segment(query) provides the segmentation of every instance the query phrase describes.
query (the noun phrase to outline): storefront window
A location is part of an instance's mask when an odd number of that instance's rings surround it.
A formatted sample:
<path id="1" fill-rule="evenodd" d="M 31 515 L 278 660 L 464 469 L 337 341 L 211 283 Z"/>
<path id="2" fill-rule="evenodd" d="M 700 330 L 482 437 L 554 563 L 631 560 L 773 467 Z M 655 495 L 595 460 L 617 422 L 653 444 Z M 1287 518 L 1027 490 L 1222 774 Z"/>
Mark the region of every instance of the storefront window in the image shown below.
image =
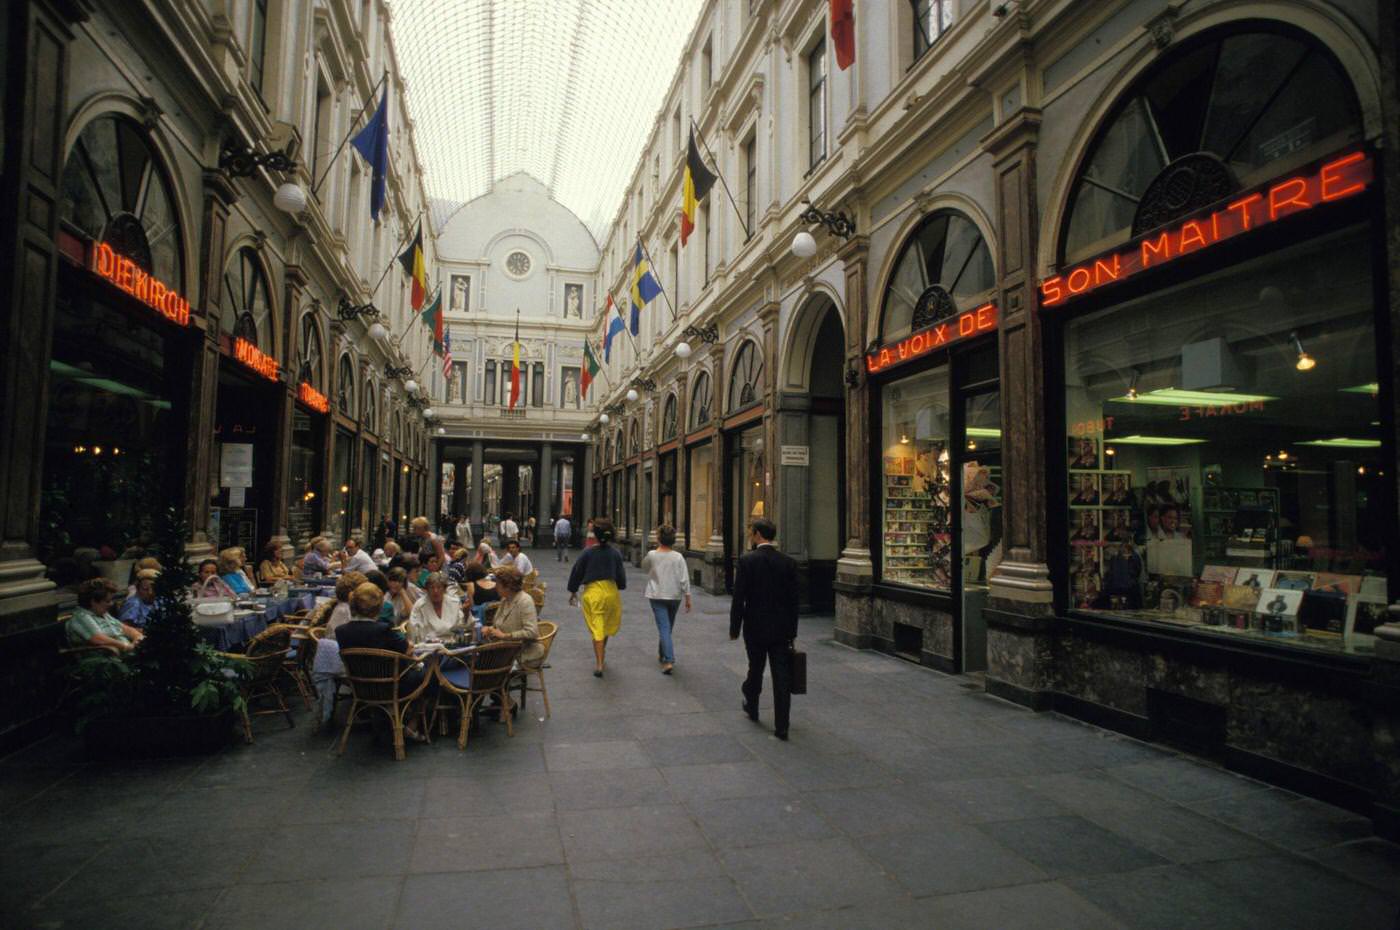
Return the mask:
<path id="1" fill-rule="evenodd" d="M 319 452 L 322 424 L 313 421 L 313 415 L 297 408 L 293 413 L 293 430 L 290 454 L 290 483 L 288 503 L 288 533 L 296 547 L 302 548 L 319 529 L 320 491 L 319 484 L 320 456 Z"/>
<path id="2" fill-rule="evenodd" d="M 951 468 L 949 399 L 950 387 L 947 365 L 884 385 L 882 392 L 882 453 L 879 492 L 883 529 L 881 576 L 885 581 L 939 590 L 952 590 L 952 528 L 949 502 Z"/>
<path id="3" fill-rule="evenodd" d="M 1340 232 L 1068 322 L 1065 329 L 1068 592 L 1073 607 L 1109 615 L 1213 629 L 1244 637 L 1277 638 L 1329 648 L 1366 648 L 1387 601 L 1387 551 L 1395 527 L 1387 512 L 1389 469 L 1381 438 L 1369 231 L 1363 227 Z"/>
<path id="4" fill-rule="evenodd" d="M 220 326 L 222 331 L 246 340 L 269 354 L 274 354 L 274 326 L 271 316 L 271 305 L 268 282 L 255 249 L 244 247 L 231 257 L 223 275 L 224 304 L 220 314 Z"/>
<path id="5" fill-rule="evenodd" d="M 765 463 L 763 429 L 749 428 L 731 439 L 731 479 L 733 511 L 731 526 L 731 539 L 739 550 L 747 549 L 748 528 L 754 520 L 768 516 L 765 489 Z"/>
<path id="6" fill-rule="evenodd" d="M 712 534 L 711 496 L 714 461 L 713 442 L 690 447 L 687 451 L 686 475 L 688 484 L 687 527 L 686 537 L 689 548 L 697 550 L 705 547 Z"/>
<path id="7" fill-rule="evenodd" d="M 676 478 L 677 454 L 674 450 L 663 454 L 660 458 L 660 483 L 659 487 L 660 505 L 660 521 L 675 527 Z"/>
<path id="8" fill-rule="evenodd" d="M 353 418 L 355 414 L 354 406 L 355 388 L 355 378 L 354 367 L 348 355 L 343 355 L 339 361 L 337 379 L 337 403 L 338 409 L 343 415 Z"/>
<path id="9" fill-rule="evenodd" d="M 350 517 L 349 509 L 354 441 L 351 435 L 341 430 L 336 430 L 333 469 L 333 487 L 330 494 L 329 526 L 336 537 L 343 538 L 348 534 Z"/>
<path id="10" fill-rule="evenodd" d="M 690 418 L 689 428 L 694 431 L 709 424 L 711 417 L 711 385 L 708 373 L 701 371 L 696 377 L 695 383 L 691 397 Z"/>
<path id="11" fill-rule="evenodd" d="M 759 401 L 763 395 L 763 360 L 757 349 L 756 343 L 750 340 L 745 342 L 737 353 L 731 375 L 727 412 L 732 412 Z"/>

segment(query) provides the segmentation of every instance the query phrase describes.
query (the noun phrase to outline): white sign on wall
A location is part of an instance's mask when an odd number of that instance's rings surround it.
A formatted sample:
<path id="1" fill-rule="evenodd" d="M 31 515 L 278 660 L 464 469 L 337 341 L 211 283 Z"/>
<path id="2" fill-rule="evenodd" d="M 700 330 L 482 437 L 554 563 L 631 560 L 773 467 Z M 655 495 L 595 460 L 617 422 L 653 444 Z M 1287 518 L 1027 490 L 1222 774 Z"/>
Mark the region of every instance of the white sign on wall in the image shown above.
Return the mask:
<path id="1" fill-rule="evenodd" d="M 809 466 L 810 447 L 806 445 L 782 445 L 780 449 L 780 464 L 786 466 L 796 466 L 805 467 Z"/>
<path id="2" fill-rule="evenodd" d="M 220 457 L 221 487 L 238 488 L 245 488 L 253 486 L 253 469 L 254 447 L 252 443 L 222 443 Z"/>

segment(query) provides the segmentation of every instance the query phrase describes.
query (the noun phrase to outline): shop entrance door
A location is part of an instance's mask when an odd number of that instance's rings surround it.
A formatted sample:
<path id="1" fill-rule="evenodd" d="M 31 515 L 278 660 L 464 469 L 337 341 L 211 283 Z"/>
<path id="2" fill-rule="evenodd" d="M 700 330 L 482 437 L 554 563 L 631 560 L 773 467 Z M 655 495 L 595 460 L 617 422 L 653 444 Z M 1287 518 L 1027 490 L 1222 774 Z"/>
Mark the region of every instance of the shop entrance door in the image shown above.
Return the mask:
<path id="1" fill-rule="evenodd" d="M 765 468 L 765 454 L 762 425 L 756 425 L 745 430 L 727 435 L 726 447 L 728 462 L 725 485 L 726 524 L 725 539 L 726 589 L 732 591 L 734 572 L 738 557 L 748 550 L 748 528 L 752 521 L 766 515 L 764 474 Z"/>
<path id="2" fill-rule="evenodd" d="M 999 394 L 994 386 L 989 390 L 964 394 L 962 400 L 962 442 L 958 444 L 953 478 L 957 491 L 953 499 L 958 505 L 957 532 L 961 554 L 959 576 L 961 584 L 961 672 L 984 672 L 987 666 L 986 623 L 983 613 L 989 591 L 987 582 L 990 572 L 1002 558 L 1002 468 Z"/>

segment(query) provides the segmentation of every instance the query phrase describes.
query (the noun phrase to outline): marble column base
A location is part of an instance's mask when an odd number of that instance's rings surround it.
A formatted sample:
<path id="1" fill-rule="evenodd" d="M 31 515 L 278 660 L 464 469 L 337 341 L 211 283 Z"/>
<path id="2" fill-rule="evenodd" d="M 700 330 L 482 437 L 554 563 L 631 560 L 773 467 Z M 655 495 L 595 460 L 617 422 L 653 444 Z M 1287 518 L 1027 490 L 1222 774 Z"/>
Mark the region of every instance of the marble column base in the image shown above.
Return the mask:
<path id="1" fill-rule="evenodd" d="M 56 618 L 58 601 L 55 584 L 46 577 L 46 567 L 32 557 L 0 562 L 0 626 L 6 633 L 15 631 L 15 627 L 28 628 Z"/>
<path id="2" fill-rule="evenodd" d="M 983 612 L 987 622 L 987 654 L 986 688 L 987 692 L 1037 710 L 1049 709 L 1053 701 L 1055 682 L 1053 587 L 1049 579 L 1048 567 L 1041 563 L 1007 560 L 998 565 L 989 581 L 989 600 Z"/>

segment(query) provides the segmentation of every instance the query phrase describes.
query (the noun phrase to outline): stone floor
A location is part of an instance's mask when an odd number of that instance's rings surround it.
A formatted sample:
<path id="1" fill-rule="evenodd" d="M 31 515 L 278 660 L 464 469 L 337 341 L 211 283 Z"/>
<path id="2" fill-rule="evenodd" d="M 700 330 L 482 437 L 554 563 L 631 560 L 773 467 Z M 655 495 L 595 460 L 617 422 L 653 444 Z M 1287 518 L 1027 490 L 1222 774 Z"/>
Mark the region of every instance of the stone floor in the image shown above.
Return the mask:
<path id="1" fill-rule="evenodd" d="M 341 759 L 301 712 L 294 730 L 272 716 L 256 721 L 257 742 L 205 760 L 115 766 L 86 764 L 71 738 L 52 738 L 0 762 L 0 928 L 492 928 L 762 928 L 1266 928 L 1393 928 L 1400 910 L 1400 848 L 1372 837 L 1368 822 L 1348 813 L 1067 719 L 1032 713 L 978 693 L 969 681 L 832 644 L 829 620 L 803 620 L 813 693 L 795 699 L 790 743 L 781 743 L 739 711 L 743 649 L 726 638 L 727 599 L 702 595 L 677 624 L 678 667 L 670 678 L 657 671 L 655 629 L 635 575 L 621 634 L 612 644 L 608 676 L 597 681 L 580 615 L 565 604 L 562 567 L 540 562 L 552 589 L 545 617 L 563 621 L 550 670 L 551 720 L 535 702 L 512 739 L 494 722 L 461 754 L 451 740 L 411 747 L 399 764 L 365 729 Z"/>

